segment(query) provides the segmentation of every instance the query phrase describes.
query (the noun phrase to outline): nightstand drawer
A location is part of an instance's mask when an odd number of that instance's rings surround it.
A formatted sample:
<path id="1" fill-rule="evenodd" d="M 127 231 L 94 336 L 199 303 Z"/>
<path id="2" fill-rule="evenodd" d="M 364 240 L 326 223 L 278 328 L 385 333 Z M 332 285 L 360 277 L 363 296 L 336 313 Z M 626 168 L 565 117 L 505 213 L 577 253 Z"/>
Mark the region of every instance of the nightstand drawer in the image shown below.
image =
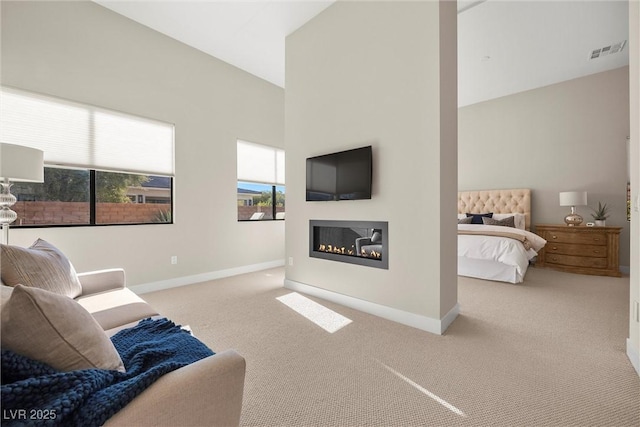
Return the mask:
<path id="1" fill-rule="evenodd" d="M 579 245 L 563 243 L 548 242 L 544 249 L 549 257 L 554 254 L 579 256 L 596 257 L 607 257 L 607 248 L 602 246 L 594 245 Z"/>
<path id="2" fill-rule="evenodd" d="M 547 231 L 543 237 L 550 243 L 554 242 L 576 244 L 599 245 L 607 245 L 607 240 L 605 233 L 591 232 L 580 232 L 558 231 Z"/>
<path id="3" fill-rule="evenodd" d="M 546 263 L 550 265 L 560 265 L 578 267 L 601 268 L 607 268 L 607 258 L 601 258 L 585 257 L 565 255 L 555 254 L 547 254 L 546 259 Z"/>

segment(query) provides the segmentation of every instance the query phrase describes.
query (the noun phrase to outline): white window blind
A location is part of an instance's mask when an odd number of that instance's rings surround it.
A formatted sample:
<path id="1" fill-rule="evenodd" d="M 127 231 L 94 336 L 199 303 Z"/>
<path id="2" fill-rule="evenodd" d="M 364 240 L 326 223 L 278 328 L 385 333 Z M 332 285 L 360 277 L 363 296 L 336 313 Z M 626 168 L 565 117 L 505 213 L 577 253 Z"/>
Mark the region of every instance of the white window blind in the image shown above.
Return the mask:
<path id="1" fill-rule="evenodd" d="M 239 181 L 263 183 L 275 185 L 285 185 L 285 155 L 284 150 L 259 144 L 238 140 L 237 143 L 237 178 Z"/>
<path id="2" fill-rule="evenodd" d="M 0 138 L 3 142 L 27 146 L 43 150 L 45 164 L 51 166 L 78 167 L 100 170 L 169 176 L 174 176 L 174 126 L 171 124 L 83 104 L 10 88 L 2 87 L 0 94 Z"/>

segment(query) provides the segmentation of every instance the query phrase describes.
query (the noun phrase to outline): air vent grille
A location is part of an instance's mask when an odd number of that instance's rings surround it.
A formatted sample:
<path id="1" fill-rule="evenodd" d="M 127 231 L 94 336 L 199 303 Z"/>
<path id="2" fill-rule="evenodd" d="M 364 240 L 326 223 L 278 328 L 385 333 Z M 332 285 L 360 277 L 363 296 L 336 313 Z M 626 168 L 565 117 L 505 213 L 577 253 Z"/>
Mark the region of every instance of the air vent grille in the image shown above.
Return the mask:
<path id="1" fill-rule="evenodd" d="M 607 46 L 597 49 L 591 51 L 589 57 L 590 60 L 610 55 L 621 52 L 624 48 L 626 46 L 627 40 Z"/>

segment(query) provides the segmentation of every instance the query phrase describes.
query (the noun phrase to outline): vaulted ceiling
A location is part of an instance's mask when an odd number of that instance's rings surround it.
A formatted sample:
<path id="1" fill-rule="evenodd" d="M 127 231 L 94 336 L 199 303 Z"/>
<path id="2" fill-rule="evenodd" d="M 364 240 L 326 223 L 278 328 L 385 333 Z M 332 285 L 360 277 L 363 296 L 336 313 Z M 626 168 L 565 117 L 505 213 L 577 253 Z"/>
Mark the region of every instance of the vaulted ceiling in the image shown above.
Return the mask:
<path id="1" fill-rule="evenodd" d="M 628 65 L 628 1 L 591 1 L 462 0 L 458 2 L 458 55 L 459 105 L 463 106 Z M 332 4 L 334 0 L 254 1 L 213 0 L 209 1 L 135 1 L 93 0 L 100 5 L 284 88 L 285 52 L 285 38 Z M 595 59 L 592 52 L 603 48 Z"/>

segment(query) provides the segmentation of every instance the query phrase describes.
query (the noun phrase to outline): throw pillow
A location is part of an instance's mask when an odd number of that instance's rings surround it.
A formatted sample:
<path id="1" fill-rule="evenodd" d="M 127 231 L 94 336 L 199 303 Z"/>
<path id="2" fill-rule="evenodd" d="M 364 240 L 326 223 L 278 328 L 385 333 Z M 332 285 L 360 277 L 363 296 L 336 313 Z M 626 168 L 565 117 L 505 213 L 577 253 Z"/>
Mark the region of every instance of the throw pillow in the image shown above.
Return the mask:
<path id="1" fill-rule="evenodd" d="M 495 214 L 491 217 L 494 219 L 499 220 L 512 216 L 514 217 L 515 228 L 521 229 L 524 230 L 526 229 L 526 215 L 521 213 L 505 214 L 499 214 L 493 213 Z"/>
<path id="2" fill-rule="evenodd" d="M 19 284 L 31 287 L 36 287 L 73 298 L 79 296 L 82 292 L 82 288 L 73 265 L 61 251 L 51 244 L 39 238 L 30 248 L 24 248 L 16 246 L 0 245 L 0 255 L 2 259 L 0 270 L 1 278 L 5 285 L 12 286 Z"/>
<path id="3" fill-rule="evenodd" d="M 483 224 L 487 225 L 504 226 L 515 228 L 515 220 L 514 216 L 511 216 L 500 220 L 484 217 L 482 218 Z"/>
<path id="4" fill-rule="evenodd" d="M 482 218 L 485 217 L 491 218 L 493 215 L 493 213 L 474 214 L 470 213 L 466 213 L 467 218 L 468 217 L 472 217 L 472 221 L 471 224 L 483 224 L 483 222 Z"/>
<path id="5" fill-rule="evenodd" d="M 0 295 L 1 307 L 4 307 L 4 304 L 8 301 L 11 296 L 11 295 L 13 288 L 8 286 L 0 285 Z"/>
<path id="6" fill-rule="evenodd" d="M 95 368 L 112 370 L 125 371 L 123 363 L 113 344 L 99 325 L 87 311 L 71 298 L 34 287 L 28 287 L 17 285 L 3 308 L 1 316 L 1 345 L 19 354 L 44 363 L 60 371 Z"/>
<path id="7" fill-rule="evenodd" d="M 469 217 L 458 219 L 458 224 L 471 224 L 473 219 L 473 217 L 469 216 L 471 217 Z"/>

